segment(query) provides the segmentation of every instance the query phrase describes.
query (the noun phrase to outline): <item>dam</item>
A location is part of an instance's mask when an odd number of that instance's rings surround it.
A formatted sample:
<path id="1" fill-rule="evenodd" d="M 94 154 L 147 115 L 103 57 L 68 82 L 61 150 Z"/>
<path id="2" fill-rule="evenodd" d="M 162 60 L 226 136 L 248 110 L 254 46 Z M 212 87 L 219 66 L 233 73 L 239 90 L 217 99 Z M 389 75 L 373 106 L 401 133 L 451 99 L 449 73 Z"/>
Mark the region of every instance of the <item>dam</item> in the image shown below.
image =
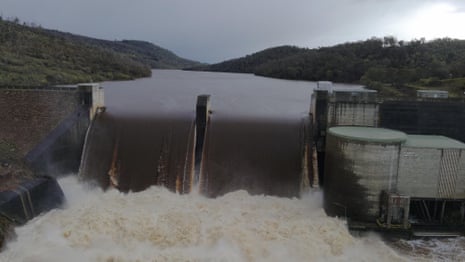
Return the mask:
<path id="1" fill-rule="evenodd" d="M 238 83 L 235 91 L 227 90 L 222 92 L 232 92 L 226 97 L 215 88 L 211 88 L 208 96 L 201 96 L 206 88 L 195 91 L 186 95 L 186 90 L 180 95 L 173 94 L 169 97 L 183 102 L 172 101 L 169 105 L 166 100 L 155 103 L 152 99 L 159 99 L 151 87 L 139 86 L 138 96 L 131 98 L 132 91 L 125 88 L 105 91 L 106 97 L 105 111 L 97 115 L 89 131 L 80 172 L 82 176 L 92 176 L 95 180 L 95 174 L 99 174 L 98 183 L 104 187 L 112 185 L 124 192 L 144 190 L 151 185 L 162 185 L 176 192 L 183 193 L 190 193 L 197 182 L 200 191 L 207 196 L 216 197 L 232 191 L 244 189 L 253 194 L 277 195 L 290 197 L 299 195 L 301 184 L 308 180 L 303 174 L 302 162 L 305 136 L 303 129 L 309 129 L 308 95 L 298 110 L 294 108 L 283 108 L 280 101 L 269 101 L 241 93 L 238 89 L 248 87 Z M 286 92 L 285 88 L 275 88 L 274 92 Z M 116 175 L 108 176 L 110 169 L 115 170 Z M 166 89 L 161 95 L 175 92 Z M 116 96 L 112 91 L 125 93 Z M 168 113 L 162 112 L 171 106 Z"/>
<path id="2" fill-rule="evenodd" d="M 227 250 L 231 256 L 227 261 L 291 258 L 302 261 L 312 255 L 321 260 L 343 256 L 348 260 L 360 258 L 355 249 L 360 248 L 370 257 L 375 255 L 385 261 L 402 260 L 401 256 L 396 254 L 377 238 L 355 239 L 348 234 L 345 223 L 335 218 L 327 217 L 319 202 L 324 196 L 310 189 L 320 183 L 325 190 L 324 174 L 319 182 L 312 170 L 313 163 L 312 150 L 304 144 L 317 145 L 320 140 L 311 134 L 330 134 L 313 126 L 309 106 L 313 83 L 280 81 L 258 78 L 246 75 L 237 78 L 228 74 L 180 73 L 175 71 L 154 71 L 156 86 L 148 78 L 129 82 L 101 83 L 105 90 L 104 108 L 98 109 L 87 135 L 81 166 L 81 177 L 106 189 L 105 193 L 70 186 L 69 178 L 60 182 L 69 201 L 70 209 L 50 212 L 38 224 L 34 222 L 17 231 L 20 242 L 11 244 L 11 249 L 4 254 L 7 260 L 16 256 L 31 232 L 38 236 L 49 233 L 58 235 L 45 239 L 50 248 L 69 245 L 89 251 L 85 257 L 130 260 L 131 247 L 138 246 L 142 258 L 183 258 L 194 257 L 204 261 L 221 255 L 221 250 Z M 203 148 L 199 179 L 200 183 L 195 188 L 196 170 L 195 146 L 199 96 L 209 94 L 210 107 L 205 112 L 208 117 Z M 46 244 L 30 255 L 45 258 L 54 256 Z M 205 255 L 190 253 L 189 246 L 205 250 Z M 105 253 L 103 246 L 115 245 L 119 249 Z M 201 81 L 192 86 L 190 74 L 195 74 Z M 147 245 L 155 247 L 156 254 L 143 249 Z M 70 252 L 76 255 L 76 250 L 66 246 L 62 253 Z M 151 186 L 161 184 L 173 193 Z M 363 121 L 367 122 L 369 117 L 378 114 L 366 113 Z M 107 244 L 96 244 L 101 240 L 98 235 L 103 236 Z M 321 248 L 308 248 L 310 242 Z M 396 220 L 391 223 L 395 228 L 400 223 Z M 113 183 L 110 174 L 117 174 Z M 433 209 L 435 203 L 425 203 Z M 336 209 L 336 215 L 342 217 L 340 211 Z M 341 89 L 354 87 L 340 85 Z M 180 255 L 173 253 L 182 248 Z M 408 242 L 412 247 L 419 244 Z M 210 201 L 201 196 L 210 196 Z M 120 195 L 116 189 L 125 193 Z"/>

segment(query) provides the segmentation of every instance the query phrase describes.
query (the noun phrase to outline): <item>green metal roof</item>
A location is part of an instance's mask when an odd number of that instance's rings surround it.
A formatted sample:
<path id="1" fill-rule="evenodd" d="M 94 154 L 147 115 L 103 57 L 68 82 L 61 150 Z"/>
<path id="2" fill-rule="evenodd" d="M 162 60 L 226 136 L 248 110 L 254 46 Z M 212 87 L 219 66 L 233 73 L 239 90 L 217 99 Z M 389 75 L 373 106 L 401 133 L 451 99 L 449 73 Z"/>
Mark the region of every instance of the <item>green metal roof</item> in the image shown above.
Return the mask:
<path id="1" fill-rule="evenodd" d="M 389 129 L 369 127 L 345 126 L 341 126 L 337 127 L 333 127 L 329 129 L 329 133 L 335 136 L 342 137 L 348 139 L 366 142 L 387 143 L 401 143 L 407 140 L 407 136 L 404 132 Z"/>
<path id="2" fill-rule="evenodd" d="M 450 148 L 451 149 L 465 149 L 465 144 L 461 142 L 444 136 L 430 135 L 407 135 L 407 141 L 405 142 L 405 146 L 410 147 L 431 148 L 446 149 Z"/>

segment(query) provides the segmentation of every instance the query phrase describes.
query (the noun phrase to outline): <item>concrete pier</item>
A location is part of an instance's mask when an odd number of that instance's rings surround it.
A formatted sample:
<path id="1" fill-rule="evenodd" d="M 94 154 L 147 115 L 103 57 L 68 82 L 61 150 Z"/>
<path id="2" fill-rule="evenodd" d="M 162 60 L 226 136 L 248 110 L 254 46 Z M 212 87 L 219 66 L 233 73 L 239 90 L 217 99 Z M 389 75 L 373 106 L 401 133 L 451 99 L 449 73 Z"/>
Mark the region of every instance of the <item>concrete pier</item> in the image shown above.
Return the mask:
<path id="1" fill-rule="evenodd" d="M 202 183 L 208 178 L 202 174 L 203 172 L 202 164 L 204 159 L 205 153 L 205 142 L 207 134 L 209 124 L 210 106 L 210 95 L 199 95 L 197 98 L 196 110 L 195 131 L 195 147 L 194 160 L 195 158 L 194 169 L 195 172 L 194 177 L 194 184 Z"/>

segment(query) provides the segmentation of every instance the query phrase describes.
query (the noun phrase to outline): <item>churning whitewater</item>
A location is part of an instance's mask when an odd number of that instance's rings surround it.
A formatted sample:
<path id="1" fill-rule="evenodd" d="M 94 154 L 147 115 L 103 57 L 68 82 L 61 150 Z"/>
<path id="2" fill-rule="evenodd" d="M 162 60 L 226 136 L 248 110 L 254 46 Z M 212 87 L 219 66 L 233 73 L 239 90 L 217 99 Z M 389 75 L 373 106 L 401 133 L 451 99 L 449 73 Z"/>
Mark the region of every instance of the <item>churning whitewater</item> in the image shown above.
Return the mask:
<path id="1" fill-rule="evenodd" d="M 8 244 L 6 250 L 0 254 L 0 261 L 179 261 L 378 261 L 406 261 L 377 237 L 373 236 L 358 239 L 350 235 L 343 220 L 326 216 L 321 206 L 321 197 L 319 193 L 310 193 L 299 199 L 282 198 L 267 196 L 252 196 L 244 191 L 236 191 L 211 200 L 197 194 L 179 195 L 160 187 L 152 187 L 142 192 L 123 194 L 116 190 L 102 191 L 96 188 L 90 189 L 79 183 L 75 177 L 67 177 L 59 180 L 68 200 L 66 207 L 45 214 L 16 229 L 17 237 Z"/>

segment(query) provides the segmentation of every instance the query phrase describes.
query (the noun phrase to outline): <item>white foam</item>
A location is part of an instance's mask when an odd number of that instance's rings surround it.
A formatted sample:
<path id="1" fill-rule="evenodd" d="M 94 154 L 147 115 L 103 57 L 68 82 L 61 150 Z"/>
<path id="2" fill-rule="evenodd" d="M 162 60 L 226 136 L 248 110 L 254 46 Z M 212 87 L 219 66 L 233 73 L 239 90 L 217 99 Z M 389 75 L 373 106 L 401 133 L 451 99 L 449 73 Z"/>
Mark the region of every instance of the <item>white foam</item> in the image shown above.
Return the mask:
<path id="1" fill-rule="evenodd" d="M 408 240 L 400 240 L 393 244 L 396 246 L 408 257 L 415 261 L 465 261 L 465 237 L 456 237 L 454 238 L 439 238 Z"/>
<path id="2" fill-rule="evenodd" d="M 43 215 L 16 229 L 17 239 L 9 243 L 6 250 L 0 254 L 0 261 L 199 261 L 406 261 L 375 235 L 359 239 L 350 235 L 343 220 L 327 217 L 321 206 L 321 196 L 315 192 L 307 194 L 300 199 L 291 199 L 266 196 L 250 196 L 246 191 L 237 191 L 215 199 L 208 199 L 199 195 L 178 195 L 158 187 L 153 187 L 143 192 L 124 194 L 114 190 L 103 192 L 97 189 L 89 189 L 78 183 L 73 176 L 59 180 L 68 199 L 68 206 L 61 210 L 55 210 Z"/>

